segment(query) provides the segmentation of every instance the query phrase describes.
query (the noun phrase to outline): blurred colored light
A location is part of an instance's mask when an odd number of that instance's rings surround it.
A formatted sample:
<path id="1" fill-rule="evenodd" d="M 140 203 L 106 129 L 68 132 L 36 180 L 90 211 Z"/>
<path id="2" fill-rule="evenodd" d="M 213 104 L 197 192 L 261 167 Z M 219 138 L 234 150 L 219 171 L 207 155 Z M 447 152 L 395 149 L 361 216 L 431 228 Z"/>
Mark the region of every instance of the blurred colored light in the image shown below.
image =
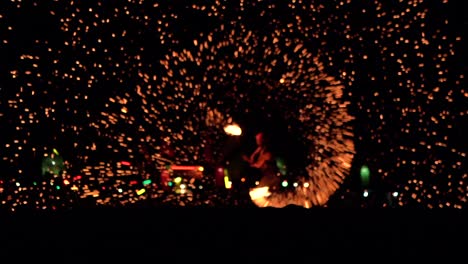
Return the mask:
<path id="1" fill-rule="evenodd" d="M 125 166 L 129 166 L 132 164 L 130 162 L 126 161 L 121 161 L 120 163 Z"/>
<path id="2" fill-rule="evenodd" d="M 173 186 L 173 182 L 168 182 L 168 186 L 171 187 Z"/>
<path id="3" fill-rule="evenodd" d="M 151 184 L 152 181 L 150 180 L 152 179 L 148 179 L 143 181 L 143 185 L 147 185 Z"/>
<path id="4" fill-rule="evenodd" d="M 137 190 L 137 195 L 140 195 L 146 192 L 147 191 L 143 188 L 144 189 Z"/>
<path id="5" fill-rule="evenodd" d="M 175 183 L 178 184 L 182 181 L 182 178 L 180 177 L 176 177 L 174 180 Z"/>
<path id="6" fill-rule="evenodd" d="M 203 167 L 199 166 L 180 165 L 172 165 L 171 168 L 173 170 L 187 170 L 194 171 L 196 170 L 203 171 Z M 199 169 L 202 168 L 201 170 Z"/>
<path id="7" fill-rule="evenodd" d="M 287 181 L 283 181 L 282 184 L 283 187 L 287 187 L 288 186 L 288 182 Z"/>
<path id="8" fill-rule="evenodd" d="M 59 155 L 59 151 L 58 153 L 57 149 L 54 148 L 53 151 L 56 155 Z"/>
<path id="9" fill-rule="evenodd" d="M 70 183 L 66 178 L 64 181 L 65 186 L 66 185 L 70 184 Z"/>
<path id="10" fill-rule="evenodd" d="M 360 170 L 360 173 L 361 181 L 364 186 L 368 186 L 370 179 L 370 171 L 368 167 L 369 166 L 363 165 Z"/>
<path id="11" fill-rule="evenodd" d="M 131 182 L 130 180 L 130 184 L 133 185 L 137 184 L 138 182 L 136 180 L 132 180 Z"/>
<path id="12" fill-rule="evenodd" d="M 232 186 L 232 182 L 229 181 L 229 177 L 227 176 L 225 176 L 224 179 L 225 187 L 226 189 L 230 189 Z"/>
<path id="13" fill-rule="evenodd" d="M 62 189 L 61 188 L 61 187 L 57 185 L 56 188 L 58 190 Z"/>

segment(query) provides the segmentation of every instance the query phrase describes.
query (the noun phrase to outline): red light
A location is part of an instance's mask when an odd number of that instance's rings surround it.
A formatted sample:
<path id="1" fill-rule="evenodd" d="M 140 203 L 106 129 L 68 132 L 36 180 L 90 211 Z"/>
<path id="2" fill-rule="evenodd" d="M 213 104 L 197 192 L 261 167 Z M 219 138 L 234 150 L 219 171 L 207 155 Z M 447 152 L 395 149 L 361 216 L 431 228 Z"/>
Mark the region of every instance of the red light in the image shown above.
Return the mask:
<path id="1" fill-rule="evenodd" d="M 129 184 L 134 185 L 138 183 L 138 182 L 134 180 L 133 180 L 129 182 L 131 183 Z"/>
<path id="2" fill-rule="evenodd" d="M 78 175 L 74 177 L 74 180 L 79 180 L 83 177 L 79 175 Z"/>
<path id="3" fill-rule="evenodd" d="M 126 166 L 130 166 L 132 164 L 130 162 L 126 161 L 121 161 L 121 164 Z"/>

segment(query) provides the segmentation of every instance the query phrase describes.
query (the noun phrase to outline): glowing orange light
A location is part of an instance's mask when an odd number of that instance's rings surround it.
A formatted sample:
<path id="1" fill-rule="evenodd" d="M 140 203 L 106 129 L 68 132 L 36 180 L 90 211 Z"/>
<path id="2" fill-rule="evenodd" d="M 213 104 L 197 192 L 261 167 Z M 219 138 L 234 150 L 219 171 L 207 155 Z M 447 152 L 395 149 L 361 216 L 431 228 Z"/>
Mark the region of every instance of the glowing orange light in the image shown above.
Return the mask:
<path id="1" fill-rule="evenodd" d="M 204 170 L 202 166 L 198 166 L 182 165 L 172 165 L 171 168 L 173 170 L 181 170 L 198 171 L 202 171 Z"/>

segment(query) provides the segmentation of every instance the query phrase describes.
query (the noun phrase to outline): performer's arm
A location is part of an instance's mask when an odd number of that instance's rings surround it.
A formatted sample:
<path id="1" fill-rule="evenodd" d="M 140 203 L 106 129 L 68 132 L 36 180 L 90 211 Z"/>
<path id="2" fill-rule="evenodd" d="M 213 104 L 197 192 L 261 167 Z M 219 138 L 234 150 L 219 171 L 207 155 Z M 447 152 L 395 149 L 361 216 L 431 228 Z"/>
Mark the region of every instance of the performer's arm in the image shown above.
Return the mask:
<path id="1" fill-rule="evenodd" d="M 250 156 L 244 155 L 242 157 L 244 160 L 250 164 L 252 164 L 254 162 L 254 158 L 256 154 L 260 151 L 260 148 L 257 148 Z"/>
<path id="2" fill-rule="evenodd" d="M 266 162 L 272 158 L 271 153 L 267 152 L 265 152 L 260 156 L 256 162 L 251 163 L 251 166 L 255 168 L 259 168 L 263 167 Z"/>

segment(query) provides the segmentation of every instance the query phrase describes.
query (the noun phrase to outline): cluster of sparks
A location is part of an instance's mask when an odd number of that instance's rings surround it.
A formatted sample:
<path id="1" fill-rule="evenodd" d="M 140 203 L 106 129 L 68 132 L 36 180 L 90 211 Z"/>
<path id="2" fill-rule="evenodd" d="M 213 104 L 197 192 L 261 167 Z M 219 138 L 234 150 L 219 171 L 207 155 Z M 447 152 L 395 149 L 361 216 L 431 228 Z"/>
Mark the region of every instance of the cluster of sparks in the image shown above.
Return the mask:
<path id="1" fill-rule="evenodd" d="M 210 185 L 203 181 L 189 181 L 176 178 L 172 188 L 162 188 L 150 180 L 141 181 L 138 177 L 88 177 L 79 175 L 74 177 L 68 176 L 65 170 L 63 174 L 48 178 L 44 177 L 41 181 L 35 181 L 31 184 L 24 185 L 18 180 L 13 180 L 9 182 L 0 181 L 2 187 L 0 191 L 2 195 L 1 204 L 13 211 L 24 209 L 43 210 L 58 210 L 88 207 L 92 208 L 109 207 L 139 207 L 147 205 L 152 207 L 165 206 L 211 206 L 225 206 L 230 205 L 224 201 L 225 196 L 214 193 L 212 189 L 205 190 L 204 186 Z"/>
<path id="2" fill-rule="evenodd" d="M 468 196 L 465 147 L 457 143 L 456 134 L 468 111 L 462 108 L 468 95 L 462 86 L 463 71 L 455 69 L 462 39 L 445 12 L 451 4 L 445 0 L 429 4 L 422 0 L 385 2 L 339 1 L 285 1 L 279 4 L 272 1 L 213 1 L 202 4 L 187 3 L 152 3 L 138 0 L 118 1 L 111 5 L 103 1 L 51 1 L 25 2 L 13 0 L 0 5 L 0 50 L 9 61 L 1 69 L 5 81 L 0 88 L 0 119 L 5 126 L 5 136 L 0 139 L 1 154 L 9 177 L 28 177 L 27 161 L 50 152 L 53 147 L 59 147 L 68 161 L 70 174 L 83 174 L 87 177 L 116 177 L 134 173 L 115 169 L 115 161 L 144 159 L 139 150 L 148 149 L 149 163 L 157 164 L 165 145 L 172 145 L 175 153 L 174 162 L 196 164 L 204 161 L 203 151 L 214 141 L 215 156 L 225 141 L 223 127 L 245 113 L 260 111 L 267 112 L 274 106 L 281 111 L 290 131 L 295 131 L 308 150 L 307 167 L 296 175 L 297 188 L 288 193 L 256 192 L 254 202 L 260 206 L 282 207 L 289 204 L 311 207 L 325 204 L 352 171 L 352 165 L 368 164 L 374 177 L 389 179 L 399 184 L 399 205 L 418 204 L 429 207 L 463 207 Z M 33 14 L 39 23 L 26 26 L 21 20 Z"/>

